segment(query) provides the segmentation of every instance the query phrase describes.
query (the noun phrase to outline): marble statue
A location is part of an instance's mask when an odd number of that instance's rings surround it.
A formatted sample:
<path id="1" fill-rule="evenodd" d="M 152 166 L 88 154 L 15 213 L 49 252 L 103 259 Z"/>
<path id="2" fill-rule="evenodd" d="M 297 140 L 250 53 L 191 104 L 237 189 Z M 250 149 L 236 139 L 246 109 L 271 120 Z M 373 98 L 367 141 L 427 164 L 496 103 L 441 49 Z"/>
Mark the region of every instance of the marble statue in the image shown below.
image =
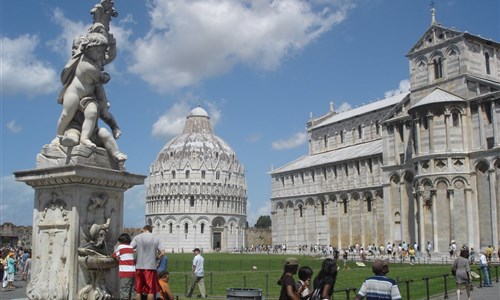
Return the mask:
<path id="1" fill-rule="evenodd" d="M 57 101 L 62 105 L 62 111 L 58 121 L 56 137 L 51 143 L 44 145 L 36 159 L 36 168 L 14 172 L 17 180 L 25 183 L 34 189 L 33 229 L 32 234 L 32 277 L 26 288 L 26 295 L 29 300 L 95 300 L 118 299 L 119 283 L 116 267 L 118 263 L 112 256 L 113 246 L 123 228 L 124 192 L 134 186 L 144 183 L 145 176 L 126 172 L 123 167 L 127 156 L 120 152 L 116 141 L 122 133 L 114 117 L 109 110 L 110 105 L 104 87 L 110 78 L 104 67 L 116 58 L 116 41 L 109 29 L 111 19 L 117 16 L 113 0 L 97 0 L 98 4 L 94 5 L 90 11 L 94 22 L 85 32 L 73 40 L 71 57 L 61 73 L 62 88 Z M 110 127 L 98 127 L 99 119 Z"/>
<path id="2" fill-rule="evenodd" d="M 109 111 L 110 104 L 105 93 L 104 85 L 110 80 L 109 74 L 104 71 L 104 66 L 114 60 L 116 56 L 116 41 L 114 37 L 109 31 L 109 23 L 112 17 L 119 15 L 114 8 L 114 2 L 110 0 L 103 0 L 91 10 L 94 21 L 86 34 L 76 37 L 73 42 L 72 55 L 61 74 L 61 81 L 63 86 L 57 100 L 62 106 L 62 111 L 58 120 L 56 137 L 50 145 L 55 146 L 73 147 L 79 145 L 94 149 L 98 147 L 104 147 L 116 162 L 122 164 L 128 157 L 120 151 L 116 141 L 121 135 L 121 131 L 114 117 Z M 110 127 L 112 134 L 105 128 L 98 126 L 98 119 L 102 120 Z"/>

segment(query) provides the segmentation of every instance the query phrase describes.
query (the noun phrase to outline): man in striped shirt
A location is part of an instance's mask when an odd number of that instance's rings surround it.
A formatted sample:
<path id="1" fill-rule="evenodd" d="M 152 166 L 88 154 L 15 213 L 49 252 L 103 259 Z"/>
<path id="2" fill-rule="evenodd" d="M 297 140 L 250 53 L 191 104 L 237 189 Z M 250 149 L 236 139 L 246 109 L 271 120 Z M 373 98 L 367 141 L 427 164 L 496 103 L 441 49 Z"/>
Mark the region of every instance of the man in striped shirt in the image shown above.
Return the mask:
<path id="1" fill-rule="evenodd" d="M 372 265 L 372 270 L 375 276 L 370 277 L 366 278 L 359 290 L 358 294 L 355 299 L 360 300 L 366 297 L 367 300 L 400 300 L 401 298 L 400 292 L 396 281 L 390 278 L 386 277 L 386 275 L 389 271 L 388 260 L 384 260 L 376 259 Z"/>
<path id="2" fill-rule="evenodd" d="M 126 233 L 122 233 L 118 238 L 119 245 L 116 248 L 112 256 L 119 261 L 119 272 L 118 272 L 120 284 L 120 299 L 125 299 L 129 300 L 135 297 L 134 289 L 135 277 L 135 267 L 134 250 L 131 245 L 130 247 L 131 239 L 130 235 Z"/>

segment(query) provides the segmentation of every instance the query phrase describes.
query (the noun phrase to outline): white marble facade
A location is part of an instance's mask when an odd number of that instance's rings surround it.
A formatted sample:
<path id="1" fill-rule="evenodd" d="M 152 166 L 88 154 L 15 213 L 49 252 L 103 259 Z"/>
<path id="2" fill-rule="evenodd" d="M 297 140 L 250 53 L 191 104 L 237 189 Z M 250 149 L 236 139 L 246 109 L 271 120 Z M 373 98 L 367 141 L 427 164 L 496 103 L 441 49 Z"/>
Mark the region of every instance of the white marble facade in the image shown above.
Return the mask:
<path id="1" fill-rule="evenodd" d="M 235 153 L 226 142 L 214 134 L 208 113 L 200 107 L 195 107 L 187 117 L 185 126 L 181 135 L 175 137 L 164 146 L 151 166 L 147 184 L 146 209 L 146 223 L 153 225 L 153 233 L 159 236 L 162 246 L 168 252 L 190 252 L 195 246 L 205 251 L 231 251 L 244 247 L 246 222 L 247 187 L 244 175 L 244 167 L 238 160 Z"/>
<path id="2" fill-rule="evenodd" d="M 422 245 L 432 242 L 434 253 L 446 254 L 451 240 L 455 240 L 459 245 L 465 243 L 477 249 L 499 244 L 500 172 L 500 43 L 478 36 L 448 28 L 434 22 L 407 54 L 410 68 L 411 91 L 378 101 L 341 113 L 335 112 L 332 105 L 326 115 L 308 120 L 309 154 L 272 171 L 272 185 L 271 208 L 274 244 L 287 244 L 288 249 L 304 245 L 318 244 L 346 248 L 351 245 L 383 245 L 405 241 Z"/>

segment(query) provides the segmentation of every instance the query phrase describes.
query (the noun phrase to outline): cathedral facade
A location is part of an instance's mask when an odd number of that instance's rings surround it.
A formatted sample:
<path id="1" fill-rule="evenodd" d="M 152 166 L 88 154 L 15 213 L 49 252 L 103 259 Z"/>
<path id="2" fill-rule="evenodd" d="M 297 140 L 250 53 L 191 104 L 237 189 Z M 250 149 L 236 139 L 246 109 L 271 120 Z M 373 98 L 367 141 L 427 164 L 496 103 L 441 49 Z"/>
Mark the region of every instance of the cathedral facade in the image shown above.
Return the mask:
<path id="1" fill-rule="evenodd" d="M 408 53 L 411 88 L 409 92 L 400 94 L 340 113 L 335 112 L 332 105 L 328 113 L 318 118 L 311 118 L 307 123 L 309 146 L 308 154 L 271 172 L 272 186 L 271 205 L 273 244 L 286 244 L 289 249 L 303 245 L 330 245 L 344 249 L 352 245 L 384 245 L 403 242 L 420 244 L 423 250 L 429 241 L 435 254 L 447 254 L 449 243 L 467 244 L 477 249 L 499 244 L 500 172 L 500 42 L 445 27 L 435 21 L 434 15 L 430 26 Z"/>
<path id="2" fill-rule="evenodd" d="M 247 187 L 244 175 L 244 167 L 238 160 L 234 151 L 224 140 L 214 134 L 208 113 L 200 107 L 195 107 L 188 116 L 182 133 L 167 143 L 160 151 L 155 161 L 151 164 L 149 176 L 147 180 L 146 211 L 146 222 L 153 226 L 153 231 L 160 239 L 162 247 L 168 251 L 181 252 L 185 251 L 189 252 L 196 247 L 206 251 L 230 251 L 244 247 L 246 222 Z"/>

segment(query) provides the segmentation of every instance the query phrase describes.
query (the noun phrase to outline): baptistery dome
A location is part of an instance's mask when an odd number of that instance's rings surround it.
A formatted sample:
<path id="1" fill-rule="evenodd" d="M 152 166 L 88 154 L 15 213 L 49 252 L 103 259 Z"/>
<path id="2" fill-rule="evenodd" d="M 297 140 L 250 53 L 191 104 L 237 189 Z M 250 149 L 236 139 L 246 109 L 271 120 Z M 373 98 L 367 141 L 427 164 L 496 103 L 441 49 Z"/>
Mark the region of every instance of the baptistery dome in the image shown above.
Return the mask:
<path id="1" fill-rule="evenodd" d="M 163 248 L 169 251 L 190 251 L 196 247 L 210 251 L 230 251 L 244 247 L 244 231 L 246 224 L 247 189 L 243 166 L 239 162 L 234 151 L 224 140 L 214 134 L 208 113 L 202 107 L 196 107 L 188 114 L 182 134 L 175 137 L 164 146 L 151 166 L 147 182 L 146 209 L 146 222 L 154 226 L 153 233 L 159 236 Z"/>

